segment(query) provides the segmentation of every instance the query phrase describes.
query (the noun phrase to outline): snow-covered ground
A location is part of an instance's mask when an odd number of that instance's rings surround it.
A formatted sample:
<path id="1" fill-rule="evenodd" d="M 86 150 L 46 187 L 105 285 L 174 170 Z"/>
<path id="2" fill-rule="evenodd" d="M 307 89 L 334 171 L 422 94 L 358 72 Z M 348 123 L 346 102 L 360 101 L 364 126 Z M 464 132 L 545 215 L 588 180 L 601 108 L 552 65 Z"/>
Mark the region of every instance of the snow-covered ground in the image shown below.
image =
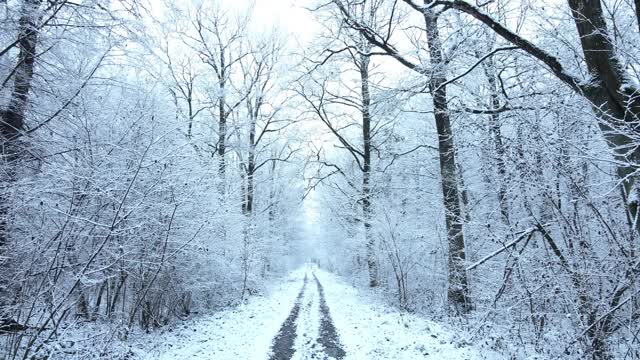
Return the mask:
<path id="1" fill-rule="evenodd" d="M 148 339 L 141 339 L 140 348 L 134 349 L 134 353 L 141 359 L 150 360 L 214 359 L 218 360 L 267 359 L 270 351 L 272 340 L 289 313 L 296 297 L 302 285 L 306 269 L 302 268 L 291 273 L 283 282 L 276 286 L 265 296 L 258 296 L 251 298 L 248 302 L 233 309 L 223 311 L 199 319 L 186 321 L 172 329 L 170 328 L 161 332 L 152 333 Z"/>
<path id="2" fill-rule="evenodd" d="M 324 286 L 326 299 L 331 310 L 331 314 L 347 355 L 344 360 L 407 359 L 469 360 L 486 359 L 503 359 L 508 357 L 487 350 L 465 345 L 462 336 L 452 330 L 446 330 L 438 324 L 415 315 L 404 313 L 372 299 L 343 281 L 339 277 L 319 269 L 316 274 Z"/>
<path id="3" fill-rule="evenodd" d="M 231 310 L 224 311 L 195 320 L 191 320 L 140 338 L 132 352 L 140 359 L 210 359 L 223 360 L 230 359 L 265 360 L 273 356 L 271 349 L 274 340 L 297 300 L 300 305 L 296 320 L 296 337 L 293 343 L 295 352 L 291 358 L 296 360 L 328 358 L 320 344 L 321 304 L 319 289 L 313 277 L 314 272 L 323 288 L 325 299 L 342 348 L 346 353 L 345 360 L 405 359 L 501 359 L 506 357 L 465 344 L 463 337 L 432 322 L 414 315 L 405 314 L 374 301 L 336 276 L 311 266 L 306 266 L 293 272 L 266 296 L 252 298 L 249 302 Z M 309 277 L 302 296 L 298 297 L 303 285 L 305 274 Z"/>

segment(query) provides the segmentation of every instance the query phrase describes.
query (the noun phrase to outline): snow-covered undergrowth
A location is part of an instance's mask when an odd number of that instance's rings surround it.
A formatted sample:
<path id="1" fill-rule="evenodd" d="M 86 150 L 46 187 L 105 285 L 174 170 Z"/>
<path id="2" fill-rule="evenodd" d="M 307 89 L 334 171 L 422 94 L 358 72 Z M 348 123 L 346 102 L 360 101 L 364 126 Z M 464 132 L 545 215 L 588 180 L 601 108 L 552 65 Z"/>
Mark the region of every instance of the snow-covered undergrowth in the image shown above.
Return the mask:
<path id="1" fill-rule="evenodd" d="M 209 359 L 223 360 L 252 359 L 267 359 L 272 339 L 286 318 L 299 291 L 306 271 L 302 268 L 291 273 L 280 283 L 274 286 L 262 296 L 253 297 L 240 306 L 196 319 L 190 320 L 137 339 L 137 344 L 132 345 L 135 358 L 148 360 Z"/>

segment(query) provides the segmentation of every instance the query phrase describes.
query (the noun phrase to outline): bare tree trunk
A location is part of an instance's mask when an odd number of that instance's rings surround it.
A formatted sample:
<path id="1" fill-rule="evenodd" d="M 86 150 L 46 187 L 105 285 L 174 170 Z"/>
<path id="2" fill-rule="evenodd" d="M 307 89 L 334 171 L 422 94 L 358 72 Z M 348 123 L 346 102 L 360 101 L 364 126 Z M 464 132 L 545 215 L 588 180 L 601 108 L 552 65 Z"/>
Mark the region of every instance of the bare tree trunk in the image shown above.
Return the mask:
<path id="1" fill-rule="evenodd" d="M 601 0 L 568 0 L 580 39 L 585 61 L 590 74 L 597 83 L 584 94 L 592 103 L 596 112 L 603 118 L 599 123 L 600 128 L 621 163 L 626 165 L 619 165 L 617 169 L 618 174 L 623 181 L 624 187 L 629 200 L 628 206 L 634 220 L 636 232 L 640 228 L 637 220 L 638 214 L 638 198 L 637 177 L 634 173 L 640 160 L 640 150 L 634 140 L 619 129 L 637 122 L 640 114 L 640 94 L 634 93 L 632 89 L 625 89 L 625 77 L 622 67 L 617 58 L 608 36 L 606 21 L 603 14 Z"/>
<path id="2" fill-rule="evenodd" d="M 226 148 L 227 126 L 227 119 L 228 113 L 226 109 L 226 93 L 225 95 L 226 78 L 224 49 L 221 46 L 219 59 L 220 63 L 219 90 L 220 92 L 218 102 L 218 141 L 217 145 L 218 161 L 218 193 L 220 200 L 220 206 L 224 207 L 226 200 Z M 225 241 L 227 237 L 226 219 L 220 222 L 219 236 L 220 240 Z"/>
<path id="3" fill-rule="evenodd" d="M 121 269 L 119 278 L 116 280 L 116 285 L 113 291 L 112 298 L 110 302 L 111 305 L 107 307 L 107 318 L 111 318 L 112 315 L 116 308 L 119 297 L 127 278 L 128 274 L 123 270 Z M 122 297 L 124 298 L 124 293 Z M 124 305 L 124 299 L 123 303 Z"/>
<path id="4" fill-rule="evenodd" d="M 245 222 L 243 230 L 243 253 L 242 257 L 243 283 L 241 297 L 243 300 L 246 291 L 249 290 L 247 287 L 249 267 L 249 246 L 253 216 L 254 186 L 254 177 L 256 169 L 255 159 L 256 141 L 256 125 L 259 114 L 259 101 L 254 108 L 250 105 L 248 106 L 250 115 L 249 144 L 249 152 L 247 161 L 246 176 L 243 198 L 242 211 L 245 217 Z"/>
<path id="5" fill-rule="evenodd" d="M 92 314 L 91 315 L 91 320 L 95 321 L 99 315 L 100 309 L 102 302 L 102 298 L 105 292 L 105 289 L 108 289 L 108 281 L 106 278 L 102 283 L 99 289 L 96 299 Z M 106 294 L 107 298 L 108 298 L 108 293 Z"/>
<path id="6" fill-rule="evenodd" d="M 369 273 L 370 287 L 375 287 L 379 285 L 378 272 L 378 265 L 375 250 L 375 240 L 372 235 L 371 226 L 371 195 L 370 184 L 371 162 L 371 120 L 370 109 L 371 103 L 369 87 L 369 68 L 370 58 L 366 55 L 361 55 L 359 66 L 361 81 L 362 111 L 363 156 L 362 193 L 362 208 L 367 257 L 367 262 Z"/>
<path id="7" fill-rule="evenodd" d="M 188 126 L 187 135 L 188 139 L 192 139 L 192 132 L 194 117 L 195 117 L 193 109 L 192 89 L 190 88 L 189 87 L 187 99 L 188 109 Z"/>
<path id="8" fill-rule="evenodd" d="M 471 218 L 469 196 L 468 190 L 464 180 L 463 172 L 458 163 L 456 164 L 457 175 L 459 182 L 459 188 L 461 207 L 461 216 L 465 223 L 471 223 Z"/>
<path id="9" fill-rule="evenodd" d="M 640 0 L 634 0 L 635 4 L 635 12 L 637 20 L 637 24 L 640 31 Z"/>
<path id="10" fill-rule="evenodd" d="M 276 163 L 274 160 L 271 164 L 269 175 L 270 177 L 269 204 L 268 216 L 270 227 L 270 232 L 272 236 L 275 234 L 274 223 L 276 219 L 277 206 L 276 205 L 276 184 L 275 179 L 276 181 Z"/>
<path id="11" fill-rule="evenodd" d="M 496 166 L 498 174 L 498 198 L 501 216 L 503 222 L 507 227 L 510 226 L 509 207 L 507 195 L 507 190 L 506 181 L 507 177 L 505 151 L 501 129 L 500 120 L 500 116 L 496 111 L 490 115 L 489 129 L 493 142 L 496 155 Z M 494 65 L 493 58 L 489 58 L 484 66 L 485 74 L 487 77 L 490 88 L 490 98 L 492 108 L 496 110 L 500 108 L 500 103 L 498 94 L 499 90 L 496 79 L 496 75 L 492 73 L 495 69 Z"/>
<path id="12" fill-rule="evenodd" d="M 14 72 L 14 87 L 8 108 L 2 112 L 2 122 L 0 125 L 0 130 L 5 140 L 11 140 L 17 136 L 24 126 L 25 114 L 28 101 L 28 96 L 31 86 L 35 61 L 38 36 L 37 26 L 38 16 L 38 9 L 41 3 L 41 0 L 24 0 L 22 8 L 22 14 L 19 21 L 20 26 L 18 47 L 19 51 L 16 68 Z"/>
<path id="13" fill-rule="evenodd" d="M 226 162 L 225 158 L 226 150 L 226 144 L 227 126 L 226 128 L 227 113 L 225 107 L 225 75 L 224 71 L 221 75 L 219 87 L 220 92 L 218 102 L 218 136 L 217 151 L 219 160 L 218 171 L 220 184 L 219 188 L 220 196 L 224 198 L 226 191 Z M 221 69 L 224 69 L 224 52 L 222 52 L 220 57 L 221 65 L 222 63 Z"/>
<path id="14" fill-rule="evenodd" d="M 37 23 L 39 19 L 38 12 L 41 2 L 40 0 L 24 0 L 19 21 L 18 46 L 19 51 L 14 72 L 14 87 L 7 108 L 0 111 L 0 133 L 2 144 L 2 154 L 5 165 L 7 178 L 1 180 L 4 186 L 0 195 L 0 252 L 8 244 L 8 196 L 7 189 L 13 181 L 15 163 L 19 156 L 18 139 L 24 126 L 29 93 L 31 90 L 38 38 Z"/>
<path id="15" fill-rule="evenodd" d="M 16 66 L 14 70 L 14 87 L 11 93 L 8 106 L 4 109 L 0 109 L 0 157 L 4 171 L 4 178 L 0 180 L 0 259 L 7 256 L 9 243 L 10 189 L 15 180 L 15 168 L 21 152 L 19 138 L 24 127 L 29 94 L 32 84 L 38 39 L 37 23 L 40 19 L 39 14 L 40 0 L 24 0 L 22 5 L 21 16 L 19 20 L 18 47 L 19 51 Z M 0 322 L 11 321 L 11 315 L 7 313 L 4 308 L 11 300 L 10 285 L 5 277 L 0 282 Z M 5 268 L 7 264 L 3 258 L 0 263 L 0 268 Z"/>
<path id="16" fill-rule="evenodd" d="M 76 315 L 75 313 L 76 318 L 82 318 L 86 320 L 90 319 L 89 307 L 84 291 L 83 292 L 81 288 L 79 291 L 79 295 L 77 304 L 76 309 Z"/>
<path id="17" fill-rule="evenodd" d="M 438 139 L 438 148 L 439 152 L 441 176 L 445 213 L 445 221 L 449 248 L 448 271 L 448 301 L 451 310 L 458 314 L 468 312 L 471 308 L 467 275 L 465 268 L 466 259 L 459 189 L 459 182 L 455 156 L 455 150 L 448 106 L 445 68 L 437 22 L 437 18 L 430 9 L 425 9 L 424 12 L 427 40 L 433 73 L 429 85 L 432 96 Z"/>
<path id="18" fill-rule="evenodd" d="M 256 140 L 256 129 L 257 113 L 254 117 L 252 114 L 252 117 L 250 126 L 249 143 L 249 149 L 247 169 L 247 179 L 245 199 L 245 212 L 248 216 L 252 216 L 253 210 L 255 179 L 254 179 L 256 163 L 255 164 Z"/>
<path id="19" fill-rule="evenodd" d="M 250 291 L 248 288 L 249 259 L 249 249 L 250 235 L 252 221 L 252 217 L 250 215 L 245 217 L 245 223 L 243 227 L 243 245 L 241 261 L 242 261 L 242 271 L 243 275 L 241 295 L 241 299 L 244 301 L 245 295 L 248 291 L 250 296 Z"/>

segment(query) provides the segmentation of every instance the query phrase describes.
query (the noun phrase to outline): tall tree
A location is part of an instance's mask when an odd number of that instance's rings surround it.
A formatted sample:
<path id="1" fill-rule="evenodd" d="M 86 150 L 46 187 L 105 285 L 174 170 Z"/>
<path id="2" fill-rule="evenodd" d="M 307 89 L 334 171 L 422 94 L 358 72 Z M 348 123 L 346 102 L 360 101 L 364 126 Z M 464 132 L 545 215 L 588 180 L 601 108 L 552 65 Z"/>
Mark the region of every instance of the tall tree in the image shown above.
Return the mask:
<path id="1" fill-rule="evenodd" d="M 38 44 L 38 37 L 40 22 L 42 16 L 40 0 L 26 0 L 22 2 L 17 39 L 13 45 L 18 47 L 18 53 L 14 68 L 10 76 L 13 80 L 13 86 L 8 105 L 0 110 L 0 133 L 2 144 L 2 151 L 6 172 L 2 181 L 5 185 L 0 196 L 0 249 L 4 248 L 8 241 L 8 195 L 6 190 L 10 182 L 14 180 L 14 169 L 15 163 L 20 154 L 18 146 L 18 139 L 24 130 L 26 113 L 28 106 L 28 100 L 31 89 Z"/>
<path id="2" fill-rule="evenodd" d="M 283 116 L 282 111 L 285 106 L 282 102 L 283 93 L 277 75 L 278 67 L 283 57 L 283 44 L 278 33 L 274 32 L 263 39 L 257 40 L 251 45 L 251 52 L 240 61 L 244 90 L 247 93 L 244 112 L 246 121 L 240 122 L 237 134 L 248 133 L 246 139 L 240 140 L 236 150 L 240 159 L 241 175 L 241 209 L 245 219 L 243 230 L 243 242 L 245 250 L 243 257 L 245 275 L 243 283 L 242 297 L 244 297 L 247 286 L 247 278 L 249 270 L 249 244 L 251 240 L 256 210 L 256 184 L 259 170 L 270 165 L 272 176 L 275 171 L 276 164 L 280 162 L 287 162 L 296 152 L 287 141 L 276 140 L 293 122 Z M 273 216 L 272 208 L 269 215 Z"/>
<path id="3" fill-rule="evenodd" d="M 425 25 L 425 30 L 430 58 L 430 63 L 427 68 L 415 63 L 401 55 L 395 47 L 388 42 L 393 26 L 393 18 L 389 20 L 388 33 L 382 36 L 374 29 L 358 20 L 341 0 L 332 1 L 340 10 L 348 26 L 360 32 L 365 39 L 391 56 L 404 66 L 423 75 L 430 75 L 428 86 L 431 92 L 438 139 L 438 145 L 443 198 L 445 210 L 445 220 L 449 249 L 449 259 L 448 264 L 449 276 L 448 300 L 453 311 L 457 313 L 467 313 L 471 308 L 471 301 L 469 295 L 469 286 L 465 266 L 466 257 L 465 250 L 461 197 L 459 190 L 459 173 L 457 169 L 454 143 L 447 97 L 446 63 L 443 57 L 443 53 L 436 13 L 425 7 L 422 12 Z"/>
<path id="4" fill-rule="evenodd" d="M 341 131 L 341 126 L 327 117 L 327 113 L 318 108 L 316 114 L 340 143 L 352 154 L 361 174 L 361 184 L 359 188 L 359 202 L 361 206 L 363 230 L 370 287 L 375 287 L 379 285 L 379 267 L 376 251 L 376 242 L 372 226 L 372 205 L 373 199 L 372 186 L 372 170 L 373 129 L 375 125 L 371 91 L 372 83 L 371 74 L 372 70 L 371 55 L 372 46 L 360 33 L 339 28 L 335 29 L 331 27 L 335 21 L 326 26 L 328 44 L 323 44 L 322 54 L 323 58 L 312 61 L 315 65 L 312 69 L 320 66 L 328 62 L 345 62 L 354 68 L 358 76 L 359 89 L 350 90 L 347 95 L 340 95 L 327 88 L 327 94 L 334 105 L 342 103 L 354 109 L 360 118 L 358 126 L 361 130 L 361 137 L 356 141 L 362 144 L 353 144 Z M 351 4 L 351 9 L 359 20 L 371 26 L 375 26 L 377 12 L 380 5 L 380 1 L 363 1 L 358 3 Z M 348 87 L 344 83 L 337 86 Z"/>
<path id="5" fill-rule="evenodd" d="M 228 128 L 229 119 L 232 114 L 245 100 L 249 94 L 246 90 L 242 93 L 233 93 L 241 87 L 234 83 L 235 77 L 239 71 L 240 61 L 249 54 L 249 49 L 246 44 L 246 33 L 251 17 L 251 11 L 234 16 L 216 7 L 210 8 L 201 5 L 195 9 L 193 24 L 195 35 L 189 39 L 189 43 L 199 54 L 203 62 L 210 67 L 216 80 L 216 90 L 211 96 L 216 108 L 217 132 L 218 137 L 215 148 L 218 158 L 218 170 L 220 185 L 220 195 L 224 198 L 226 190 L 226 163 Z"/>

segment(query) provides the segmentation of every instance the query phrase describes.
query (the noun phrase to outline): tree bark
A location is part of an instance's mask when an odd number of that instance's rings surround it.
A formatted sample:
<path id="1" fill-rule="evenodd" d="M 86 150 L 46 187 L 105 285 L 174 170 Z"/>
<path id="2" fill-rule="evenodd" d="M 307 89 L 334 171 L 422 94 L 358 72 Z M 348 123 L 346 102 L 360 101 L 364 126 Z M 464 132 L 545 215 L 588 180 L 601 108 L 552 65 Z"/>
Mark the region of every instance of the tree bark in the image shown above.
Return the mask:
<path id="1" fill-rule="evenodd" d="M 359 68 L 361 79 L 362 113 L 363 154 L 362 189 L 362 205 L 364 229 L 367 257 L 367 262 L 369 273 L 369 283 L 370 287 L 376 287 L 379 285 L 378 274 L 378 265 L 375 252 L 375 240 L 372 235 L 371 214 L 371 192 L 370 188 L 371 158 L 371 116 L 370 112 L 371 100 L 369 88 L 369 69 L 370 59 L 368 55 L 361 54 L 360 59 Z"/>
<path id="2" fill-rule="evenodd" d="M 193 109 L 193 102 L 191 84 L 189 84 L 188 97 L 187 95 L 188 113 L 188 126 L 187 135 L 188 139 L 192 139 L 192 132 L 194 117 L 195 117 Z"/>
<path id="3" fill-rule="evenodd" d="M 498 198 L 501 216 L 503 223 L 508 227 L 510 226 L 509 211 L 509 207 L 507 195 L 507 188 L 506 184 L 507 174 L 506 166 L 505 151 L 501 129 L 500 118 L 499 113 L 495 112 L 490 115 L 489 130 L 493 141 L 496 154 L 496 166 L 498 174 Z M 488 80 L 489 86 L 491 107 L 494 109 L 500 109 L 500 103 L 498 94 L 499 90 L 496 79 L 495 68 L 493 57 L 489 57 L 484 67 L 485 74 Z"/>
<path id="4" fill-rule="evenodd" d="M 469 293 L 469 289 L 465 263 L 466 259 L 459 189 L 454 143 L 447 100 L 447 93 L 445 68 L 436 15 L 429 9 L 425 7 L 424 14 L 428 47 L 433 73 L 429 83 L 433 103 L 438 139 L 438 145 L 442 186 L 445 212 L 445 221 L 449 248 L 448 271 L 448 301 L 450 310 L 458 314 L 466 313 L 472 309 Z"/>
<path id="5" fill-rule="evenodd" d="M 638 25 L 640 31 L 640 0 L 634 0 L 635 4 L 635 12 L 637 21 L 637 25 Z"/>
<path id="6" fill-rule="evenodd" d="M 19 21 L 19 38 L 18 45 L 19 51 L 16 68 L 14 74 L 14 87 L 8 107 L 2 113 L 2 124 L 0 124 L 0 131 L 3 136 L 5 141 L 15 139 L 24 126 L 25 116 L 28 101 L 28 97 L 31 86 L 36 55 L 36 48 L 38 39 L 37 22 L 39 17 L 38 12 L 41 0 L 25 0 L 22 7 L 22 14 Z"/>
<path id="7" fill-rule="evenodd" d="M 226 149 L 226 139 L 227 131 L 226 124 L 227 116 L 225 100 L 226 101 L 225 91 L 226 81 L 224 50 L 221 48 L 220 59 L 220 65 L 219 90 L 220 92 L 218 102 L 218 136 L 217 151 L 219 160 L 218 169 L 220 183 L 219 190 L 221 197 L 224 198 L 226 191 L 226 163 L 225 159 Z"/>
<path id="8" fill-rule="evenodd" d="M 0 258 L 7 256 L 9 242 L 10 188 L 15 180 L 15 168 L 20 156 L 21 150 L 19 138 L 24 127 L 29 95 L 32 85 L 38 38 L 37 24 L 40 20 L 39 11 L 41 0 L 24 0 L 22 4 L 17 45 L 19 50 L 16 67 L 13 75 L 14 79 L 13 89 L 10 96 L 8 106 L 0 111 L 0 158 L 3 163 L 5 178 L 0 179 Z M 1 279 L 0 284 L 0 322 L 5 323 L 12 320 L 9 314 L 5 312 L 4 306 L 11 301 L 10 285 L 7 279 Z M 4 260 L 0 260 L 0 267 L 5 268 L 8 263 Z"/>
<path id="9" fill-rule="evenodd" d="M 247 179 L 246 190 L 244 202 L 244 213 L 250 217 L 253 211 L 254 193 L 254 186 L 255 182 L 254 178 L 256 165 L 255 159 L 256 155 L 256 126 L 259 109 L 258 107 L 251 115 L 249 134 L 249 151 L 247 163 Z"/>
<path id="10" fill-rule="evenodd" d="M 102 298 L 104 294 L 106 289 L 108 289 L 109 279 L 104 279 L 99 289 L 96 299 L 92 314 L 91 315 L 91 320 L 94 321 L 98 318 L 102 302 Z M 106 296 L 108 297 L 108 292 Z"/>
<path id="11" fill-rule="evenodd" d="M 18 159 L 20 151 L 18 144 L 18 139 L 24 127 L 29 94 L 32 84 L 38 38 L 37 22 L 40 18 L 38 14 L 41 0 L 24 0 L 19 21 L 18 46 L 19 51 L 14 75 L 14 86 L 10 97 L 8 106 L 0 112 L 0 133 L 2 145 L 2 156 L 7 170 L 8 178 L 2 179 L 4 184 L 0 197 L 0 251 L 8 244 L 8 230 L 9 202 L 7 190 L 8 186 L 14 181 L 13 176 L 15 163 Z"/>
<path id="12" fill-rule="evenodd" d="M 225 52 L 221 43 L 220 45 L 220 54 L 219 58 L 220 64 L 218 82 L 219 80 L 218 116 L 218 141 L 217 145 L 218 165 L 218 194 L 221 208 L 225 206 L 226 198 L 226 148 L 227 126 L 227 119 L 228 113 L 226 109 L 226 75 Z M 224 241 L 227 237 L 227 231 L 225 220 L 220 223 L 219 234 L 219 238 Z"/>
<path id="13" fill-rule="evenodd" d="M 580 39 L 583 52 L 588 70 L 595 84 L 589 88 L 585 95 L 592 103 L 596 112 L 602 119 L 598 123 L 605 138 L 613 149 L 616 157 L 621 163 L 617 169 L 618 176 L 622 179 L 636 231 L 640 229 L 638 222 L 638 198 L 637 177 L 634 173 L 640 160 L 640 149 L 633 139 L 627 135 L 628 131 L 638 132 L 634 125 L 638 122 L 640 114 L 640 98 L 634 89 L 626 87 L 623 69 L 616 56 L 613 46 L 608 38 L 608 32 L 600 0 L 568 0 Z"/>

